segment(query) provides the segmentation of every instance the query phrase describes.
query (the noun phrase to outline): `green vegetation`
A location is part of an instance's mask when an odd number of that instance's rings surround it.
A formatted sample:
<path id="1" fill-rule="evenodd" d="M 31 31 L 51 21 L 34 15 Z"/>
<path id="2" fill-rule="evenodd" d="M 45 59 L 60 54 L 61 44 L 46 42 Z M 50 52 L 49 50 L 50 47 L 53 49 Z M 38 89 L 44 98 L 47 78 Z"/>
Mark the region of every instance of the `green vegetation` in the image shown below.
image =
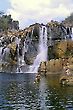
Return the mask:
<path id="1" fill-rule="evenodd" d="M 19 29 L 19 22 L 18 21 L 14 21 L 11 17 L 11 15 L 6 15 L 2 12 L 0 12 L 0 31 L 5 31 L 9 29 L 11 30 L 12 29 L 17 29 L 15 30 Z"/>

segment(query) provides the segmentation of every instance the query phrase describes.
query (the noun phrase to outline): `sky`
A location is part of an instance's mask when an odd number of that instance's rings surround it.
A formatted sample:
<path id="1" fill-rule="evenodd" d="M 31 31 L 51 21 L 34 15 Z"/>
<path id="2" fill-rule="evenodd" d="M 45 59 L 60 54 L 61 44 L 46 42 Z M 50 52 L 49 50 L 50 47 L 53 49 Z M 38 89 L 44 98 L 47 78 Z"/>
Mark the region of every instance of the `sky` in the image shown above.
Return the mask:
<path id="1" fill-rule="evenodd" d="M 20 28 L 24 28 L 28 26 L 37 22 L 38 23 L 45 23 L 45 24 L 51 20 L 54 19 L 52 20 L 56 20 L 60 21 L 63 20 L 73 12 L 73 0 L 0 0 L 0 11 L 4 11 L 7 14 L 11 14 L 13 19 L 16 20 L 18 20 L 20 24 Z"/>

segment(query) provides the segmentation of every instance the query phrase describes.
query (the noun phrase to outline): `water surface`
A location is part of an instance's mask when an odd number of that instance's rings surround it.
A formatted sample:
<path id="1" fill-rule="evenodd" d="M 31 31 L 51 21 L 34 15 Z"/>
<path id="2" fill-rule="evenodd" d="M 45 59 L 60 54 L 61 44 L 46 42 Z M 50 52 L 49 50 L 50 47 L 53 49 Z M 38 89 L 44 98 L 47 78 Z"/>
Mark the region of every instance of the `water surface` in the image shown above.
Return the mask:
<path id="1" fill-rule="evenodd" d="M 40 82 L 39 84 L 35 84 L 34 82 L 35 76 L 35 74 L 30 73 L 20 74 L 20 73 L 18 74 L 0 73 L 0 110 L 73 110 L 73 87 L 63 86 L 61 86 L 58 82 L 58 76 L 52 75 L 50 75 L 46 78 L 42 77 Z"/>

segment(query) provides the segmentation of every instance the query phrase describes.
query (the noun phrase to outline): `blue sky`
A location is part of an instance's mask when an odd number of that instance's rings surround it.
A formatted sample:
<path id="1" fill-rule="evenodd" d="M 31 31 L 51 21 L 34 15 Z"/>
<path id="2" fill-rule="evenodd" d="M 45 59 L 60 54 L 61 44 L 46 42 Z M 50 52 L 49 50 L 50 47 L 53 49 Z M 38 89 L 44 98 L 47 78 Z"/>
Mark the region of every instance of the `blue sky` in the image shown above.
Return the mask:
<path id="1" fill-rule="evenodd" d="M 10 5 L 9 0 L 0 0 L 0 11 L 2 11 L 6 12 L 9 7 L 10 9 Z"/>
<path id="2" fill-rule="evenodd" d="M 15 20 L 19 20 L 20 24 L 21 29 L 22 28 L 25 28 L 26 26 L 30 26 L 29 25 L 37 22 L 42 23 L 42 22 L 45 23 L 49 22 L 51 19 L 55 20 L 59 20 L 59 21 L 70 15 L 71 12 L 72 14 L 73 10 L 73 0 L 1 0 L 0 3 L 0 11 L 3 11 L 8 14 L 11 14 L 13 19 Z"/>

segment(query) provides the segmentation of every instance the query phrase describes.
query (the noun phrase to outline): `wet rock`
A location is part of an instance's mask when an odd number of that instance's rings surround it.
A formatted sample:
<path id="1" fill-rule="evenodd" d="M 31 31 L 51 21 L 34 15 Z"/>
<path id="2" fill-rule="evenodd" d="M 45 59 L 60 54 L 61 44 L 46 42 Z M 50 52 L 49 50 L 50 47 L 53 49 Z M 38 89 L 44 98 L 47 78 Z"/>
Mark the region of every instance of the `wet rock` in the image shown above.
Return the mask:
<path id="1" fill-rule="evenodd" d="M 9 62 L 10 61 L 9 52 L 10 54 L 10 49 L 6 47 L 2 49 L 1 58 L 2 56 L 2 61 L 5 62 Z"/>
<path id="2" fill-rule="evenodd" d="M 58 59 L 54 60 L 56 59 L 51 59 L 50 61 L 42 62 L 41 63 L 39 67 L 38 72 L 45 75 L 45 74 L 49 74 L 51 72 L 54 74 L 58 72 L 62 71 L 63 67 L 63 66 L 62 62 L 63 64 L 62 59 Z"/>
<path id="3" fill-rule="evenodd" d="M 51 72 L 57 72 L 61 71 L 63 67 L 62 66 L 62 60 L 60 59 L 55 59 L 57 60 L 53 59 L 49 61 L 48 62 L 47 67 L 48 71 L 46 72 L 50 71 Z"/>
<path id="4" fill-rule="evenodd" d="M 39 67 L 38 72 L 41 74 L 47 74 L 51 73 L 54 74 L 58 73 L 62 71 L 64 67 L 68 67 L 72 72 L 73 70 L 73 62 L 70 62 L 73 61 L 73 58 L 70 59 L 70 61 L 69 63 L 69 59 L 64 59 L 60 58 L 58 59 L 52 59 L 48 61 L 44 62 L 41 62 L 40 66 Z"/>
<path id="5" fill-rule="evenodd" d="M 9 63 L 4 63 L 3 62 L 1 71 L 4 72 L 10 73 L 13 72 L 15 73 L 17 69 L 17 65 L 16 65 L 15 61 L 13 61 Z"/>
<path id="6" fill-rule="evenodd" d="M 39 41 L 39 34 L 40 36 L 39 29 L 39 24 L 35 24 L 33 31 L 32 40 L 35 41 Z"/>
<path id="7" fill-rule="evenodd" d="M 60 40 L 65 39 L 66 34 L 66 30 L 64 26 L 65 25 L 63 25 L 60 23 L 56 21 L 54 21 L 52 20 L 51 22 L 47 23 L 48 31 L 48 40 L 51 35 L 52 40 Z M 50 28 L 50 33 L 49 31 Z"/>
<path id="8" fill-rule="evenodd" d="M 46 73 L 46 62 L 41 62 L 39 67 L 38 72 L 39 73 L 43 75 L 47 74 Z"/>
<path id="9" fill-rule="evenodd" d="M 13 60 L 17 60 L 17 44 L 14 42 L 13 42 L 7 46 L 10 50 L 10 53 L 9 54 L 11 59 Z"/>
<path id="10" fill-rule="evenodd" d="M 59 83 L 63 85 L 73 86 L 73 74 L 71 73 L 72 71 L 68 74 L 64 73 L 60 76 Z"/>
<path id="11" fill-rule="evenodd" d="M 55 56 L 55 51 L 54 46 L 49 46 L 48 49 L 48 60 L 53 59 L 57 56 Z"/>
<path id="12" fill-rule="evenodd" d="M 32 65 L 34 61 L 35 58 L 34 57 L 30 57 L 26 55 L 26 54 L 25 52 L 24 59 L 26 64 L 28 65 Z"/>
<path id="13" fill-rule="evenodd" d="M 31 40 L 26 41 L 26 43 L 28 47 L 27 52 L 25 52 L 24 59 L 27 65 L 29 63 L 29 64 L 32 64 L 34 62 L 34 58 L 37 56 L 37 50 L 38 50 L 38 43 L 35 43 L 32 41 Z M 30 62 L 30 63 L 29 63 Z"/>
<path id="14" fill-rule="evenodd" d="M 0 71 L 2 71 L 2 63 L 0 63 Z"/>

